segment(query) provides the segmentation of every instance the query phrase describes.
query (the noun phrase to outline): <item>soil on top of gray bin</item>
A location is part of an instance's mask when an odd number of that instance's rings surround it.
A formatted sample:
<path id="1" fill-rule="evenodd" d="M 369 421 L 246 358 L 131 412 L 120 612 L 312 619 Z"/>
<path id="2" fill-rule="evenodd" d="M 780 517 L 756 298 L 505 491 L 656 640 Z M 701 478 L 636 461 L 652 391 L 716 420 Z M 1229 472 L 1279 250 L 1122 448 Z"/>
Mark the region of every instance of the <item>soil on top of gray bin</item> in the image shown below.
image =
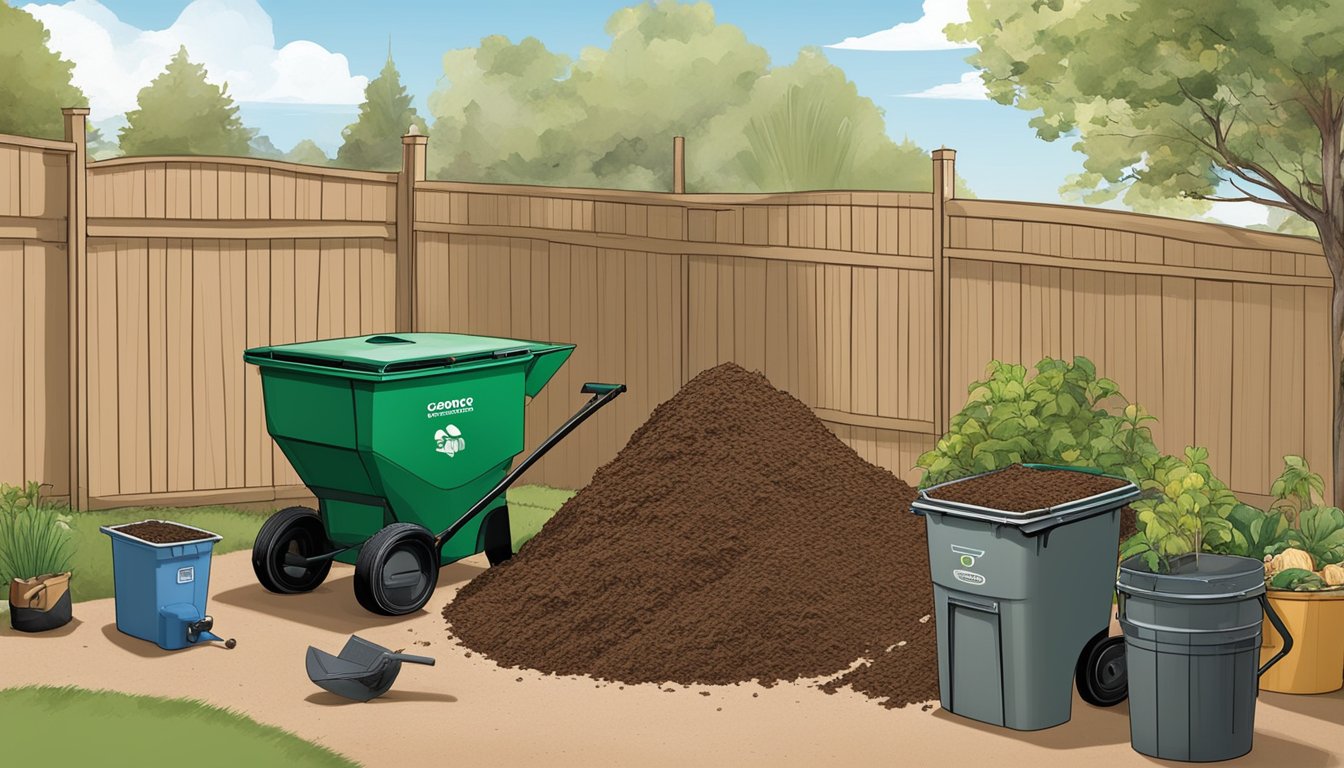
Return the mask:
<path id="1" fill-rule="evenodd" d="M 480 573 L 443 611 L 459 642 L 502 665 L 623 683 L 728 684 L 837 678 L 823 687 L 829 692 L 848 685 L 892 708 L 938 698 L 936 644 L 924 520 L 909 511 L 915 491 L 888 471 L 868 463 L 831 432 L 802 402 L 772 386 L 764 376 L 726 363 L 701 373 L 655 410 L 612 461 L 597 470 L 590 484 L 563 506 L 511 561 Z M 861 660 L 871 665 L 840 675 Z"/>
<path id="2" fill-rule="evenodd" d="M 982 507 L 1012 512 L 1026 512 L 1055 506 L 1119 488 L 1127 484 L 1125 480 L 1083 472 L 1051 469 L 1038 469 L 1015 464 L 1001 470 L 950 484 L 928 494 L 931 498 L 976 505 Z"/>
<path id="3" fill-rule="evenodd" d="M 158 521 L 148 521 L 118 526 L 113 529 L 147 542 L 159 544 L 178 543 L 209 538 L 210 535 L 199 530 L 168 522 Z"/>

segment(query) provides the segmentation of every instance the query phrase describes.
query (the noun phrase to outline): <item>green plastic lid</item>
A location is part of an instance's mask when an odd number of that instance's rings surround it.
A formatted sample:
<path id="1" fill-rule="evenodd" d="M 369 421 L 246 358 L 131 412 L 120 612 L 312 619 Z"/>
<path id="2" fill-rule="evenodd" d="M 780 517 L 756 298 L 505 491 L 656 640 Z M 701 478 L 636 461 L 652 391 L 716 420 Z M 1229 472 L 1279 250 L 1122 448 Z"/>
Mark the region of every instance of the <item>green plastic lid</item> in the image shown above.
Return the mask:
<path id="1" fill-rule="evenodd" d="M 336 371 L 357 372 L 379 375 L 423 371 L 466 364 L 487 362 L 573 349 L 573 344 L 558 344 L 494 337 L 444 333 L 402 333 L 332 339 L 254 348 L 245 351 L 244 360 L 260 366 L 293 364 Z"/>

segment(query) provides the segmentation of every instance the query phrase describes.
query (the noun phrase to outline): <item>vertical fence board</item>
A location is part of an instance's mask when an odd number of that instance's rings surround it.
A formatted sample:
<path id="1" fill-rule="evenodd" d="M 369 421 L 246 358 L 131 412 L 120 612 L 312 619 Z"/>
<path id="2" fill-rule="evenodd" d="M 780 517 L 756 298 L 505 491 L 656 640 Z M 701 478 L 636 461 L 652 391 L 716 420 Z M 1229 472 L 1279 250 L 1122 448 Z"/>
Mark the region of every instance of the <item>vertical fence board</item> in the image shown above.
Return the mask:
<path id="1" fill-rule="evenodd" d="M 1333 498 L 1334 491 L 1331 470 L 1333 419 L 1333 393 L 1337 388 L 1332 385 L 1331 351 L 1333 347 L 1330 337 L 1330 288 L 1305 288 L 1304 301 L 1304 343 L 1306 366 L 1304 373 L 1304 399 L 1309 404 L 1304 424 L 1304 437 L 1303 454 L 1311 466 L 1325 478 L 1326 498 Z"/>
<path id="2" fill-rule="evenodd" d="M 192 438 L 194 481 L 196 490 L 225 488 L 226 466 L 226 416 L 224 390 L 224 374 L 219 353 L 222 337 L 221 257 L 219 241 L 198 239 L 193 245 L 193 291 L 192 350 L 193 404 L 210 403 L 210 408 L 195 408 L 194 428 Z"/>
<path id="3" fill-rule="evenodd" d="M 243 482 L 248 487 L 262 487 L 271 485 L 273 481 L 271 440 L 266 430 L 260 371 L 256 366 L 242 365 L 243 377 L 244 459 Z M 245 270 L 246 296 L 246 323 L 244 343 L 248 349 L 270 344 L 271 279 L 270 247 L 267 241 L 247 241 Z"/>
<path id="4" fill-rule="evenodd" d="M 117 260 L 121 241 L 106 241 L 88 249 L 88 328 L 92 330 L 88 348 L 89 362 L 89 406 L 89 491 L 91 495 L 108 495 L 119 493 L 121 456 L 119 450 L 117 429 L 118 411 L 117 282 Z"/>
<path id="5" fill-rule="evenodd" d="M 852 275 L 852 290 L 853 294 L 851 324 L 852 331 L 851 344 L 851 407 L 854 413 L 874 415 L 878 412 L 877 403 L 880 384 L 878 373 L 877 310 L 878 270 L 867 268 L 854 268 Z"/>
<path id="6" fill-rule="evenodd" d="M 1268 476 L 1276 479 L 1283 466 L 1282 457 L 1301 453 L 1303 447 L 1305 422 L 1313 418 L 1322 418 L 1321 414 L 1307 412 L 1304 406 L 1305 341 L 1304 324 L 1304 289 L 1297 286 L 1273 286 L 1271 294 L 1270 333 Z M 1316 468 L 1324 477 L 1329 474 L 1323 466 Z"/>
<path id="7" fill-rule="evenodd" d="M 1237 417 L 1233 411 L 1232 392 L 1227 385 L 1233 375 L 1232 314 L 1232 284 L 1200 280 L 1195 285 L 1195 387 L 1198 395 L 1195 399 L 1195 440 L 1209 450 L 1209 466 L 1217 477 L 1228 477 L 1232 467 L 1232 422 Z"/>
<path id="8" fill-rule="evenodd" d="M 9 361 L 23 360 L 25 317 L 24 306 L 25 270 L 24 247 L 22 243 L 0 242 L 0 327 L 10 330 L 0 334 L 0 358 L 10 363 L 0 367 L 0 423 L 19 426 L 20 431 L 24 426 L 25 394 L 24 367 Z M 0 440 L 0 480 L 17 485 L 25 480 L 25 441 L 21 433 L 17 439 Z"/>
<path id="9" fill-rule="evenodd" d="M 1237 487 L 1247 489 L 1259 488 L 1268 494 L 1271 480 L 1268 473 L 1271 466 L 1268 451 L 1270 436 L 1269 418 L 1274 405 L 1271 399 L 1271 286 L 1234 283 L 1232 309 L 1233 373 L 1230 381 L 1232 392 L 1231 444 L 1230 449 L 1231 477 L 1236 478 Z"/>
<path id="10" fill-rule="evenodd" d="M 296 274 L 298 258 L 295 240 L 286 240 L 271 241 L 270 288 L 270 344 L 284 344 L 296 341 L 298 333 L 299 295 L 296 289 Z M 271 462 L 273 482 L 277 485 L 292 485 L 299 482 L 298 476 L 279 447 L 272 442 Z"/>
<path id="11" fill-rule="evenodd" d="M 1137 275 L 1134 280 L 1135 306 L 1133 333 L 1135 362 L 1133 384 L 1122 391 L 1133 402 L 1139 403 L 1152 415 L 1159 417 L 1158 422 L 1147 422 L 1155 441 L 1162 445 L 1165 422 L 1160 417 L 1165 412 L 1163 380 L 1164 338 L 1162 299 L 1162 277 L 1149 275 Z"/>
<path id="12" fill-rule="evenodd" d="M 240 355 L 246 344 L 247 314 L 246 273 L 247 250 L 245 241 L 232 241 L 221 245 L 220 254 L 219 292 L 221 317 L 219 343 L 214 353 L 217 357 L 222 380 L 224 447 L 224 487 L 237 488 L 245 485 L 245 438 L 244 365 Z"/>
<path id="13" fill-rule="evenodd" d="M 150 461 L 147 307 L 148 259 L 147 248 L 144 240 L 121 240 L 118 245 L 116 257 L 116 335 L 117 361 L 114 374 L 118 396 L 113 406 L 117 417 L 116 433 L 118 441 L 120 493 L 146 493 L 151 490 Z"/>

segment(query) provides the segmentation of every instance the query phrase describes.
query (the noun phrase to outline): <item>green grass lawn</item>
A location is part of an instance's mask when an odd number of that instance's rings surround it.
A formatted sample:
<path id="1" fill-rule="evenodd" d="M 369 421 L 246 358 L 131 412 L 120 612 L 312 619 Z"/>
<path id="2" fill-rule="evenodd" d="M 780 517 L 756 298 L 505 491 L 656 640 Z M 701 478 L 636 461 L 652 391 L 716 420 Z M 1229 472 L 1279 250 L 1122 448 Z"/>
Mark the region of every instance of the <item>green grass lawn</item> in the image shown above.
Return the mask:
<path id="1" fill-rule="evenodd" d="M 535 536 L 545 522 L 567 501 L 575 495 L 575 491 L 556 489 L 539 485 L 526 485 L 509 490 L 507 496 L 509 507 L 510 527 L 514 551 L 517 552 L 521 545 Z"/>
<path id="2" fill-rule="evenodd" d="M 167 699 L 69 687 L 40 686 L 0 689 L 0 722 L 5 723 L 4 761 L 14 766 L 69 765 L 128 766 L 180 764 L 193 767 L 280 766 L 295 768 L 359 765 L 328 749 L 306 741 L 293 734 L 230 711 L 189 699 Z"/>
<path id="3" fill-rule="evenodd" d="M 256 534 L 270 512 L 242 511 L 226 507 L 204 507 L 184 508 L 144 507 L 73 513 L 70 525 L 76 548 L 73 563 L 74 577 L 71 582 L 72 599 L 78 601 L 112 597 L 113 588 L 110 538 L 99 531 L 99 527 L 143 520 L 150 518 L 170 520 L 216 533 L 224 537 L 213 550 L 217 554 L 250 549 Z M 507 496 L 510 507 L 510 524 L 515 550 L 539 531 L 541 527 L 574 492 L 534 485 L 511 488 Z"/>

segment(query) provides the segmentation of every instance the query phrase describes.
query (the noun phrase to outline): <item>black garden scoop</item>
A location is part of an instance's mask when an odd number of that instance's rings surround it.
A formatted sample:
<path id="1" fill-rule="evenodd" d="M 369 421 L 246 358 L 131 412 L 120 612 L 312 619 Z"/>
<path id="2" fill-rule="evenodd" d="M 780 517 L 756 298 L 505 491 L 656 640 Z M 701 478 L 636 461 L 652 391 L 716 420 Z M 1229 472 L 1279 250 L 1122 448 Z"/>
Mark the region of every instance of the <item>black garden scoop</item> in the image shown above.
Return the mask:
<path id="1" fill-rule="evenodd" d="M 434 666 L 434 658 L 398 653 L 352 635 L 337 657 L 311 646 L 307 650 L 306 669 L 310 680 L 323 689 L 343 697 L 358 701 L 367 701 L 388 692 L 397 676 L 403 662 Z"/>

